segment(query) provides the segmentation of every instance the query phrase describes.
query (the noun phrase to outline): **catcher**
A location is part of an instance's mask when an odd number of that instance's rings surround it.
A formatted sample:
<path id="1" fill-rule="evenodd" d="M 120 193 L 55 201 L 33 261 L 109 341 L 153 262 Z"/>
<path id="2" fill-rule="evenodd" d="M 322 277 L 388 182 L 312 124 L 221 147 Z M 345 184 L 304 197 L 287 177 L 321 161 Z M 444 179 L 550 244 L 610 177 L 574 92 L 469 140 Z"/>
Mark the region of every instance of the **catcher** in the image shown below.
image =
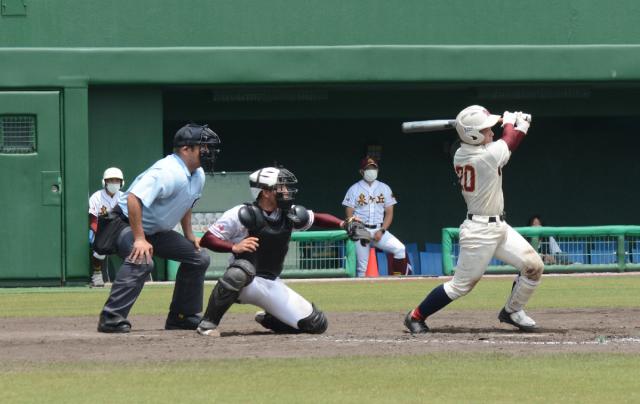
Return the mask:
<path id="1" fill-rule="evenodd" d="M 200 246 L 216 252 L 231 252 L 233 256 L 229 266 L 212 291 L 205 314 L 197 329 L 198 334 L 210 336 L 219 336 L 218 327 L 222 318 L 233 303 L 256 305 L 265 311 L 256 314 L 255 320 L 264 327 L 278 333 L 305 333 L 320 334 L 327 330 L 328 323 L 324 313 L 282 282 L 280 278 L 292 231 L 305 231 L 313 225 L 325 228 L 347 228 L 352 238 L 367 242 L 371 235 L 353 221 L 343 221 L 329 214 L 316 213 L 292 202 L 298 189 L 292 188 L 298 182 L 293 173 L 284 168 L 265 167 L 249 175 L 250 189 L 255 201 L 237 206 L 227 211 L 209 228 L 200 241 Z"/>

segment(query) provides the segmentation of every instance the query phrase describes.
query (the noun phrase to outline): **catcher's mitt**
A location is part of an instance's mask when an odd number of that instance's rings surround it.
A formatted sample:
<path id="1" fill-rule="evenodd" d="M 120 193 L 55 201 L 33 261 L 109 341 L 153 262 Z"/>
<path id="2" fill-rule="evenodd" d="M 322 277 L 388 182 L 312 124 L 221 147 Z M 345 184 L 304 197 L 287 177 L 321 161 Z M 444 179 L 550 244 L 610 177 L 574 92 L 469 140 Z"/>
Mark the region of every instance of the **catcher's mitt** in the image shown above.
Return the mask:
<path id="1" fill-rule="evenodd" d="M 371 241 L 372 237 L 370 233 L 362 223 L 353 219 L 354 218 L 349 218 L 345 223 L 345 229 L 349 238 L 354 241 L 360 241 L 362 245 L 365 245 Z"/>

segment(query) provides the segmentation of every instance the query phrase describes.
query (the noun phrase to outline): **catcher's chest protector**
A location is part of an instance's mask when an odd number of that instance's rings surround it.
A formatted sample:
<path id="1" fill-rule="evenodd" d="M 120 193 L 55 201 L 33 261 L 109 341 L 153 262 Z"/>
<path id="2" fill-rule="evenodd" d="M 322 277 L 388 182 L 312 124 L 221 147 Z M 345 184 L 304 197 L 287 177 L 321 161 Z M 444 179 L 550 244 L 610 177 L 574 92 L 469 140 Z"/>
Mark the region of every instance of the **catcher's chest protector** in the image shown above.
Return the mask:
<path id="1" fill-rule="evenodd" d="M 280 275 L 283 269 L 283 264 L 285 256 L 287 252 L 293 226 L 290 220 L 283 213 L 278 220 L 273 221 L 265 218 L 264 225 L 260 228 L 248 228 L 249 236 L 258 237 L 259 248 L 255 252 L 249 253 L 249 252 L 238 255 L 238 258 L 246 259 L 252 263 L 256 269 L 256 275 L 269 279 L 274 279 Z"/>

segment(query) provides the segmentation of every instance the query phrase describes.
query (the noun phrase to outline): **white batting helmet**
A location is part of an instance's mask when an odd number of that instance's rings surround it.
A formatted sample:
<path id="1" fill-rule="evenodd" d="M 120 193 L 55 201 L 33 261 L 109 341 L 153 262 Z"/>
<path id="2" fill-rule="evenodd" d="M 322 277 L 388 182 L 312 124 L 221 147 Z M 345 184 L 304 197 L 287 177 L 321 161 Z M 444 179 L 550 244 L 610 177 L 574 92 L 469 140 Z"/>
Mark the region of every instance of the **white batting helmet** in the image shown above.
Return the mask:
<path id="1" fill-rule="evenodd" d="M 462 142 L 474 145 L 481 144 L 484 140 L 484 136 L 480 131 L 487 128 L 490 128 L 497 124 L 500 118 L 500 115 L 493 115 L 484 107 L 477 105 L 472 105 L 462 110 L 456 117 L 456 130 Z"/>
<path id="2" fill-rule="evenodd" d="M 123 187 L 124 185 L 124 179 L 122 171 L 119 168 L 115 167 L 110 167 L 105 170 L 103 174 L 102 185 L 105 186 L 105 180 L 115 178 L 121 180 L 122 184 Z"/>

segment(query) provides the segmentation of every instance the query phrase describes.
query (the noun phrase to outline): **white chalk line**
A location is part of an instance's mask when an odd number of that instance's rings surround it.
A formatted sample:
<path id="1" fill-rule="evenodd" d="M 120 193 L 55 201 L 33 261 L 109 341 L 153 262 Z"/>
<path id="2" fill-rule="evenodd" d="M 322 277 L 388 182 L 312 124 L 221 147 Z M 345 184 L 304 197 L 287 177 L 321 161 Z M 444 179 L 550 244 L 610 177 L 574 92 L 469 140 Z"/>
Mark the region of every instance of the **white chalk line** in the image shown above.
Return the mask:
<path id="1" fill-rule="evenodd" d="M 444 344 L 449 345 L 453 344 L 458 345 L 543 345 L 558 346 L 567 345 L 571 346 L 582 345 L 605 345 L 609 344 L 616 345 L 631 345 L 640 344 L 640 338 L 636 337 L 606 337 L 602 336 L 591 340 L 578 341 L 556 340 L 536 341 L 526 340 L 490 339 L 485 338 L 477 339 L 426 339 L 418 337 L 407 339 L 388 339 L 366 338 L 333 338 L 329 337 L 315 338 L 309 338 L 299 341 L 304 342 L 315 342 L 326 341 L 335 343 L 356 344 L 368 343 L 387 344 Z"/>

